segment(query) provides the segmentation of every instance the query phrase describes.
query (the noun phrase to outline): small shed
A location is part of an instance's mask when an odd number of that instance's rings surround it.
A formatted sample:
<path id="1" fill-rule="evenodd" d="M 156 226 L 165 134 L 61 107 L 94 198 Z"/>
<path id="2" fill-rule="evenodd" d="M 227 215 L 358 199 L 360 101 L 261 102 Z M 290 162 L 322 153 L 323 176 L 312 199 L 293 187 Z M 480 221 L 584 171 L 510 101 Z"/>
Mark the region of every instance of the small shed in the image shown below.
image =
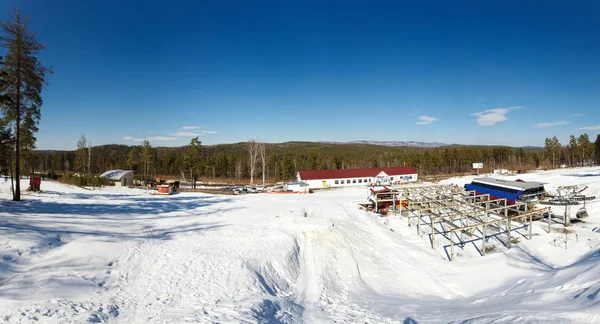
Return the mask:
<path id="1" fill-rule="evenodd" d="M 108 178 L 111 182 L 112 181 L 115 186 L 128 186 L 133 185 L 133 170 L 109 170 L 100 175 L 100 177 Z"/>

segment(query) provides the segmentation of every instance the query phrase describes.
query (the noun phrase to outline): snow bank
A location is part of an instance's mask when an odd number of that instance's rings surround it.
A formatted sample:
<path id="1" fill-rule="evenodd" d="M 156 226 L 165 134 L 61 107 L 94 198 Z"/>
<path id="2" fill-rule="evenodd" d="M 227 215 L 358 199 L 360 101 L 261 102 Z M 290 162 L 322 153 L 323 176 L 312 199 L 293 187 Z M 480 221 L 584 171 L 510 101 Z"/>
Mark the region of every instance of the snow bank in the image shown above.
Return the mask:
<path id="1" fill-rule="evenodd" d="M 364 200 L 368 194 L 366 188 L 351 188 L 319 191 L 311 195 L 264 195 L 220 196 L 184 192 L 171 196 L 154 196 L 149 191 L 110 187 L 88 190 L 52 182 L 42 182 L 42 193 L 24 195 L 24 203 L 9 202 L 8 183 L 0 186 L 0 236 L 0 321 L 19 323 L 37 321 L 63 323 L 99 322 L 144 323 L 220 322 L 301 323 L 361 322 L 366 323 L 531 322 L 595 322 L 600 311 L 600 234 L 592 230 L 600 225 L 600 208 L 597 202 L 588 203 L 589 219 L 571 227 L 580 240 L 569 241 L 568 249 L 550 244 L 560 233 L 544 233 L 544 224 L 536 224 L 534 240 L 522 240 L 510 250 L 502 249 L 483 257 L 465 251 L 456 262 L 448 262 L 439 249 L 432 250 L 428 241 L 406 225 L 406 218 L 392 216 L 383 219 L 358 208 L 356 202 Z M 600 167 L 533 173 L 511 177 L 546 182 L 552 185 L 585 184 L 590 187 L 586 193 L 600 195 Z M 451 178 L 443 182 L 462 185 L 472 178 Z"/>

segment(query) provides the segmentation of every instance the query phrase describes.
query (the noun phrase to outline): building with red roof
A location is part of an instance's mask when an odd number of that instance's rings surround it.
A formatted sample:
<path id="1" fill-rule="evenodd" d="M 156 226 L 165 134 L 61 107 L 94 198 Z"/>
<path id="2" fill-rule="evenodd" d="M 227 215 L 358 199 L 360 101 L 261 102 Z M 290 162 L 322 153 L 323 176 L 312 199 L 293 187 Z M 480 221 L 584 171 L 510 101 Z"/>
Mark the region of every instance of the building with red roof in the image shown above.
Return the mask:
<path id="1" fill-rule="evenodd" d="M 385 167 L 383 168 L 364 168 L 354 169 L 332 170 L 300 170 L 297 174 L 297 180 L 302 181 L 308 184 L 310 189 L 314 189 L 334 187 L 361 186 L 375 185 L 396 184 L 417 181 L 418 179 L 417 171 L 411 167 Z"/>

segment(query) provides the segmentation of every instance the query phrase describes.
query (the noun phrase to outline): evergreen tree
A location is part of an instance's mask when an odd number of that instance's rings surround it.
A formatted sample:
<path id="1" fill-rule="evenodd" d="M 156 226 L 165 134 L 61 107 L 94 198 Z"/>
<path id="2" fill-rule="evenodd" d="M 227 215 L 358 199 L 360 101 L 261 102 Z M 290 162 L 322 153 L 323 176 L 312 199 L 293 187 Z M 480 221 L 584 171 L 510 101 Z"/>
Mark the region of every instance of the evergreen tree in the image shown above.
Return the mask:
<path id="1" fill-rule="evenodd" d="M 545 141 L 544 147 L 545 151 L 545 154 L 548 160 L 549 159 L 551 158 L 553 154 L 552 153 L 553 149 L 552 145 L 552 141 L 550 138 L 546 138 Z"/>
<path id="2" fill-rule="evenodd" d="M 522 149 L 521 147 L 517 149 L 516 153 L 515 153 L 518 159 L 519 169 L 521 170 L 523 169 L 522 166 L 523 161 L 525 161 L 526 154 L 523 148 Z"/>
<path id="3" fill-rule="evenodd" d="M 595 152 L 594 157 L 595 155 L 595 158 L 596 164 L 600 165 L 600 134 L 598 134 L 594 144 Z"/>
<path id="4" fill-rule="evenodd" d="M 12 155 L 13 151 L 12 147 L 12 135 L 8 126 L 4 119 L 0 119 L 0 175 L 8 175 L 9 168 L 12 161 Z"/>
<path id="5" fill-rule="evenodd" d="M 36 123 L 32 117 L 28 113 L 24 118 L 21 129 L 20 144 L 21 142 L 21 150 L 23 158 L 22 160 L 25 168 L 31 171 L 31 178 L 35 177 L 35 167 L 37 166 L 38 158 L 38 154 L 34 151 L 35 147 L 36 140 L 35 134 L 38 130 Z"/>
<path id="6" fill-rule="evenodd" d="M 581 165 L 584 166 L 586 162 L 591 156 L 591 149 L 592 145 L 589 139 L 589 138 L 588 134 L 582 134 L 578 139 L 578 143 L 579 149 L 581 153 Z"/>
<path id="7" fill-rule="evenodd" d="M 555 168 L 555 158 L 561 147 L 561 145 L 559 141 L 556 136 L 555 137 L 554 135 L 552 139 L 548 138 L 546 138 L 545 143 L 545 148 L 548 158 L 551 158 L 552 164 L 552 168 Z"/>
<path id="8" fill-rule="evenodd" d="M 9 125 L 7 120 L 0 115 L 0 175 L 8 175 L 8 170 L 11 163 L 12 157 L 12 136 Z M 0 69 L 0 90 L 5 89 L 6 83 L 6 72 L 2 69 Z M 9 97 L 1 92 L 0 93 L 0 107 L 8 103 Z M 3 59 L 0 55 L 0 68 L 3 64 Z"/>
<path id="9" fill-rule="evenodd" d="M 201 145 L 201 141 L 199 141 L 199 137 L 195 137 L 191 139 L 190 143 L 187 147 L 186 151 L 184 155 L 184 164 L 185 168 L 189 170 L 193 188 L 195 188 L 195 182 L 199 174 L 202 167 L 200 160 Z"/>
<path id="10" fill-rule="evenodd" d="M 131 170 L 138 170 L 140 161 L 140 150 L 137 146 L 132 148 L 128 154 L 127 165 L 128 169 Z"/>
<path id="11" fill-rule="evenodd" d="M 150 174 L 150 170 L 153 165 L 154 157 L 154 153 L 152 147 L 147 139 L 142 142 L 142 149 L 141 158 L 143 166 L 143 171 L 144 179 L 148 179 L 148 177 Z"/>
<path id="12" fill-rule="evenodd" d="M 20 193 L 21 157 L 21 129 L 26 118 L 30 118 L 34 125 L 38 123 L 40 116 L 40 108 L 43 103 L 41 96 L 42 89 L 46 82 L 45 77 L 49 70 L 41 65 L 36 55 L 45 47 L 37 41 L 35 33 L 28 31 L 28 19 L 21 16 L 20 8 L 17 8 L 8 20 L 0 23 L 4 35 L 0 35 L 0 44 L 8 49 L 2 69 L 5 74 L 6 83 L 0 92 L 9 98 L 2 103 L 2 112 L 9 121 L 14 124 L 15 166 L 16 185 L 12 200 L 21 201 Z"/>

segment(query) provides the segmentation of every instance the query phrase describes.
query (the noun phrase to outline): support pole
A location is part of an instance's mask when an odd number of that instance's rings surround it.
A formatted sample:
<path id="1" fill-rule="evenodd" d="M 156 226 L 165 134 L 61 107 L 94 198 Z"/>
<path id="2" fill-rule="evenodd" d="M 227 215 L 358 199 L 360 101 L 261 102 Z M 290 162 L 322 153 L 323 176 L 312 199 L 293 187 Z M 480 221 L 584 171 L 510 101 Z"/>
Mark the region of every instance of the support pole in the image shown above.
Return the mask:
<path id="1" fill-rule="evenodd" d="M 394 200 L 394 204 L 396 204 L 395 198 L 396 199 L 398 199 L 398 207 L 400 216 L 402 216 L 402 206 L 403 208 L 400 197 L 396 195 Z M 394 211 L 395 210 L 396 215 L 399 215 L 395 207 Z M 411 218 L 410 217 L 410 213 L 407 213 L 407 217 Z"/>
<path id="2" fill-rule="evenodd" d="M 507 231 L 508 243 L 507 245 L 510 250 L 511 246 L 511 221 L 508 217 L 508 209 L 505 209 L 504 211 L 504 215 L 507 221 L 506 224 Z"/>

